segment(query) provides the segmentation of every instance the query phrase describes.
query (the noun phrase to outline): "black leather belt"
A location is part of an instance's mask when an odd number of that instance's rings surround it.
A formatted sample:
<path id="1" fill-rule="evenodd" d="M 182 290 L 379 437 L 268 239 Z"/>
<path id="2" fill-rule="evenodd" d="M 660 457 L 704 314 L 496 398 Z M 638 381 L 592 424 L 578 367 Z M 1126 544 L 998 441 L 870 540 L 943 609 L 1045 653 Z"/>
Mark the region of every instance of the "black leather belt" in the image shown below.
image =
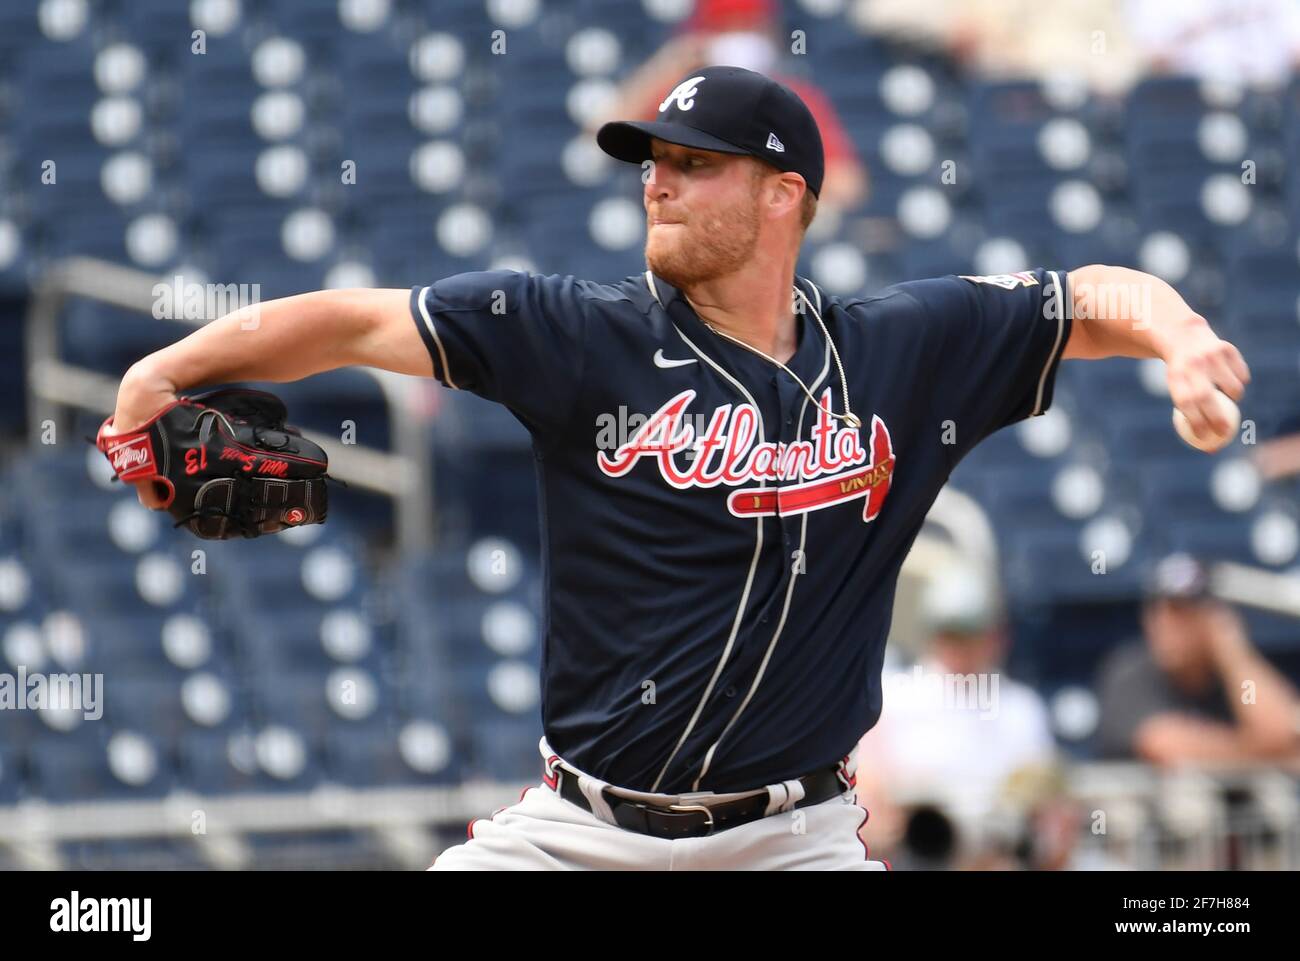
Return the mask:
<path id="1" fill-rule="evenodd" d="M 602 789 L 602 796 L 609 805 L 618 825 L 634 832 L 668 839 L 702 837 L 763 818 L 769 803 L 769 793 L 764 790 L 752 797 L 705 806 L 685 803 L 670 806 L 652 805 L 619 797 L 607 789 Z M 797 779 L 804 786 L 804 797 L 793 806 L 798 808 L 820 803 L 850 790 L 834 767 Z M 557 791 L 561 797 L 590 812 L 592 808 L 579 786 L 578 777 L 556 765 Z"/>

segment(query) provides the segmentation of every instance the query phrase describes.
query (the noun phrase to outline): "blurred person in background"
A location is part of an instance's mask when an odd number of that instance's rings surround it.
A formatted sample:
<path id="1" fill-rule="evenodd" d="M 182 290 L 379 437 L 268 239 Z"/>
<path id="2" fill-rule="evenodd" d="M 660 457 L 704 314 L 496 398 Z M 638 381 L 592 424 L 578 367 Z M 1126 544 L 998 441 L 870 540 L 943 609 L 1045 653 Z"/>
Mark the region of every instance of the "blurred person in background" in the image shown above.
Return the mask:
<path id="1" fill-rule="evenodd" d="M 1001 671 L 1009 643 L 994 589 L 982 572 L 963 564 L 940 572 L 922 590 L 920 604 L 928 637 L 917 665 L 885 676 L 881 721 L 860 741 L 857 790 L 860 803 L 871 813 L 862 831 L 865 842 L 889 847 L 899 867 L 1013 866 L 1012 860 L 988 858 L 986 820 L 1005 805 L 1009 781 L 1028 772 L 1053 769 L 1057 755 L 1046 708 L 1038 694 Z M 1030 820 L 1045 801 L 1038 797 L 1015 816 Z M 1000 839 L 1009 833 L 999 828 Z"/>
<path id="2" fill-rule="evenodd" d="M 999 78 L 1018 78 L 1065 74 L 1075 76 L 1101 95 L 1119 95 L 1141 79 L 1143 54 L 1131 35 L 1123 0 L 1058 0 L 1052 3 L 1037 3 L 1032 0 L 927 0 L 926 4 L 907 0 L 858 0 L 853 12 L 854 19 L 871 32 L 939 49 L 973 71 Z"/>
<path id="3" fill-rule="evenodd" d="M 1270 438 L 1255 445 L 1251 455 L 1252 461 L 1264 480 L 1272 482 L 1300 477 L 1300 414 L 1283 419 Z"/>
<path id="4" fill-rule="evenodd" d="M 608 114 L 593 118 L 589 131 L 593 134 L 605 121 L 613 119 L 656 120 L 663 94 L 681 78 L 706 64 L 723 64 L 743 67 L 773 77 L 799 95 L 815 118 L 823 139 L 825 171 L 819 202 L 821 213 L 854 208 L 867 197 L 868 174 L 845 128 L 827 97 L 813 83 L 785 72 L 782 61 L 790 42 L 782 33 L 777 0 L 698 0 L 692 15 L 685 23 L 682 31 L 642 65 L 624 83 Z"/>
<path id="5" fill-rule="evenodd" d="M 1175 554 L 1164 559 L 1153 568 L 1141 617 L 1145 640 L 1118 648 L 1103 662 L 1099 684 L 1100 713 L 1099 747 L 1103 757 L 1140 759 L 1162 766 L 1218 761 L 1277 760 L 1294 755 L 1300 745 L 1296 728 L 1300 707 L 1294 687 L 1253 648 L 1239 613 L 1210 595 L 1207 567 L 1187 554 Z"/>
<path id="6" fill-rule="evenodd" d="M 1206 80 L 1266 86 L 1283 85 L 1292 71 L 1300 66 L 1300 2 L 1292 0 L 1131 0 L 1125 5 L 1134 38 L 1140 47 L 1147 71 L 1192 76 Z"/>

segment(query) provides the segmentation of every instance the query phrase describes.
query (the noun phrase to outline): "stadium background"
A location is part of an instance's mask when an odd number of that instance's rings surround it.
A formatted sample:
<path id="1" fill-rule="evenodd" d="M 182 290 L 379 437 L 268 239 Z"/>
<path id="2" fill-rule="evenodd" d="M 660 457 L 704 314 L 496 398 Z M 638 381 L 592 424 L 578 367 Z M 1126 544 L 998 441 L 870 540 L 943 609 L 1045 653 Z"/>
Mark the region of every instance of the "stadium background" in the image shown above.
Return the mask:
<path id="1" fill-rule="evenodd" d="M 16 0 L 0 7 L 0 642 L 0 670 L 103 672 L 105 715 L 92 723 L 71 712 L 0 711 L 0 867 L 418 867 L 537 777 L 540 580 L 532 457 L 524 431 L 505 410 L 432 384 L 348 370 L 281 387 L 295 421 L 325 436 L 351 487 L 333 490 L 330 523 L 246 545 L 183 539 L 106 478 L 104 459 L 83 441 L 111 409 L 115 380 L 134 359 L 183 335 L 185 325 L 148 316 L 155 282 L 259 284 L 262 299 L 328 286 L 406 286 L 493 265 L 614 280 L 643 269 L 640 179 L 601 155 L 586 131 L 619 80 L 683 27 L 690 0 L 194 0 Z M 881 28 L 860 2 L 789 0 L 779 8 L 784 32 L 803 31 L 807 50 L 782 66 L 826 93 L 870 174 L 867 199 L 815 222 L 799 269 L 835 294 L 865 293 L 906 278 L 1104 263 L 1137 266 L 1167 279 L 1245 354 L 1255 376 L 1242 411 L 1264 441 L 1300 411 L 1300 79 L 1258 86 L 1143 70 L 1115 90 L 1054 76 L 997 76 L 942 43 Z M 1242 445 L 1205 457 L 1175 438 L 1158 361 L 1063 364 L 1051 413 L 991 437 L 957 468 L 951 483 L 991 524 L 1014 644 L 1007 669 L 1046 698 L 1073 787 L 1127 812 L 1133 843 L 1114 865 L 1298 866 L 1295 775 L 1276 768 L 1234 773 L 1230 805 L 1214 777 L 1178 782 L 1180 796 L 1205 800 L 1201 815 L 1168 806 L 1166 775 L 1096 764 L 1094 680 L 1105 653 L 1134 634 L 1146 563 L 1176 549 L 1266 573 L 1297 572 L 1296 483 L 1262 480 Z M 1242 606 L 1254 643 L 1292 679 L 1300 679 L 1300 621 L 1255 605 Z M 914 593 L 905 589 L 894 639 L 906 648 Z M 1170 844 L 1205 831 L 1214 843 L 1203 851 Z M 399 490 L 392 500 L 369 492 L 377 477 Z M 1105 577 L 1088 567 L 1096 549 L 1109 558 Z"/>

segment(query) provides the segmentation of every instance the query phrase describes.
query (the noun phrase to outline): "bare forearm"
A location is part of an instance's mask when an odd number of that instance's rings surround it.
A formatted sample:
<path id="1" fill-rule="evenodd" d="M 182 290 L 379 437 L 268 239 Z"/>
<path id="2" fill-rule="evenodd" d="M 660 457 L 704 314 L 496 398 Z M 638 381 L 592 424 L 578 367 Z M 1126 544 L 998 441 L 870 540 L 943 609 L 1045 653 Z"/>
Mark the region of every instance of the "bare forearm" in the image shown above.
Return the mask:
<path id="1" fill-rule="evenodd" d="M 1069 280 L 1074 324 L 1081 329 L 1080 350 L 1072 355 L 1080 359 L 1095 359 L 1114 356 L 1145 358 L 1166 357 L 1172 345 L 1192 329 L 1208 325 L 1204 318 L 1195 313 L 1176 290 L 1159 278 L 1136 270 L 1116 266 L 1092 265 L 1069 272 Z"/>
<path id="2" fill-rule="evenodd" d="M 1194 312 L 1176 291 L 1161 279 L 1128 268 L 1094 265 L 1069 272 L 1072 319 L 1071 332 L 1063 357 L 1088 360 L 1110 357 L 1159 358 L 1165 362 L 1170 398 L 1175 408 L 1185 416 L 1193 433 L 1201 437 L 1222 437 L 1232 430 L 1228 408 L 1219 401 L 1216 390 L 1239 402 L 1250 379 L 1249 369 L 1237 347 L 1217 336 L 1204 318 Z"/>
<path id="3" fill-rule="evenodd" d="M 164 381 L 176 390 L 235 381 L 287 382 L 352 364 L 374 364 L 377 358 L 374 342 L 386 313 L 396 310 L 405 313 L 408 291 L 356 289 L 312 292 L 241 308 L 210 323 L 181 340 L 136 362 L 130 375 Z M 428 362 L 416 353 L 415 360 Z"/>
<path id="4" fill-rule="evenodd" d="M 1163 714 L 1148 719 L 1136 731 L 1134 737 L 1134 749 L 1137 756 L 1152 763 L 1163 765 L 1192 764 L 1199 762 L 1237 762 L 1256 759 L 1259 755 L 1247 738 L 1235 728 L 1228 725 L 1177 714 Z"/>
<path id="5" fill-rule="evenodd" d="M 1297 743 L 1297 717 L 1300 710 L 1294 691 L 1284 677 L 1249 646 L 1239 647 L 1220 644 L 1216 658 L 1223 687 L 1242 731 L 1264 751 L 1285 749 Z"/>

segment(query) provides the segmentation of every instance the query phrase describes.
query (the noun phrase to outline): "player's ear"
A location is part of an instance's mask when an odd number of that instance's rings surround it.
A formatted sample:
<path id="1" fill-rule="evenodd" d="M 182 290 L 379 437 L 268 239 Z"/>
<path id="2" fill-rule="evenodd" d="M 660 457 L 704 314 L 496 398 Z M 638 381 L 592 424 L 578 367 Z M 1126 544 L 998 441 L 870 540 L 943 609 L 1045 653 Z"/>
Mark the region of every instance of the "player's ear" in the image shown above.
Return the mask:
<path id="1" fill-rule="evenodd" d="M 770 197 L 770 206 L 772 214 L 776 217 L 791 215 L 798 218 L 804 192 L 806 188 L 805 182 L 798 174 L 790 173 L 782 173 L 775 179 Z"/>

